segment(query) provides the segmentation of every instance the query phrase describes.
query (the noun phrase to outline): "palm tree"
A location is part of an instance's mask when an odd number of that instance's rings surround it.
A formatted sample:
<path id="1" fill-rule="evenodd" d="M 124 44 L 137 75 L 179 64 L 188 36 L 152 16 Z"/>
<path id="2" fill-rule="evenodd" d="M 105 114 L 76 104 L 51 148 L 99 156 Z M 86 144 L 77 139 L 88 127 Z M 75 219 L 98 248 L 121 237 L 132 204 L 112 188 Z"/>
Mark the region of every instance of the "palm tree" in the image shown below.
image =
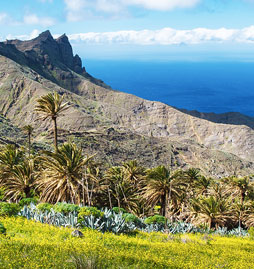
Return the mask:
<path id="1" fill-rule="evenodd" d="M 176 206 L 177 200 L 183 190 L 183 187 L 186 186 L 186 183 L 182 182 L 179 176 L 179 172 L 176 172 L 171 175 L 170 171 L 164 166 L 159 166 L 152 169 L 147 170 L 147 180 L 146 185 L 144 188 L 144 196 L 147 200 L 148 203 L 154 206 L 159 203 L 161 204 L 161 211 L 160 213 L 164 216 L 168 217 L 169 205 L 172 201 Z"/>
<path id="2" fill-rule="evenodd" d="M 108 187 L 108 192 L 110 203 L 113 204 L 116 200 L 118 208 L 122 207 L 132 212 L 135 210 L 138 198 L 135 188 L 133 188 L 133 183 L 130 182 L 127 178 L 124 171 L 123 167 L 119 166 L 115 166 L 108 169 L 105 174 L 105 179 L 107 183 Z"/>
<path id="3" fill-rule="evenodd" d="M 37 104 L 34 110 L 40 114 L 41 114 L 41 119 L 44 120 L 51 118 L 53 122 L 54 137 L 54 141 L 55 151 L 59 150 L 58 149 L 57 134 L 57 119 L 62 112 L 66 110 L 70 107 L 67 103 L 63 103 L 64 94 L 61 98 L 58 93 L 54 92 L 55 93 L 48 93 L 48 94 L 37 99 Z"/>
<path id="4" fill-rule="evenodd" d="M 82 199 L 82 180 L 84 168 L 88 163 L 92 157 L 85 157 L 82 153 L 82 149 L 78 148 L 74 143 L 64 143 L 58 150 L 57 152 L 44 151 L 44 156 L 39 157 L 40 161 L 41 159 L 42 167 L 41 176 L 37 182 L 39 190 L 41 191 L 41 200 L 48 202 L 56 202 L 63 201 L 75 203 L 81 203 Z"/>
<path id="5" fill-rule="evenodd" d="M 239 195 L 240 197 L 241 204 L 243 205 L 245 199 L 248 195 L 249 194 L 254 191 L 253 184 L 250 180 L 250 177 L 245 176 L 245 177 L 240 178 L 233 176 L 225 179 L 224 180 L 231 188 L 228 189 L 229 192 L 233 195 Z"/>
<path id="6" fill-rule="evenodd" d="M 28 139 L 29 152 L 29 156 L 30 158 L 31 148 L 31 135 L 33 131 L 33 127 L 31 125 L 27 125 L 23 127 L 23 129 L 26 133 L 27 131 Z"/>
<path id="7" fill-rule="evenodd" d="M 239 230 L 242 226 L 242 223 L 246 224 L 245 225 L 250 223 L 254 221 L 253 220 L 251 221 L 252 218 L 254 213 L 254 209 L 253 204 L 252 202 L 248 200 L 244 200 L 243 204 L 240 199 L 235 199 L 232 205 L 233 213 L 238 223 Z M 247 226 L 249 226 L 248 224 Z"/>
<path id="8" fill-rule="evenodd" d="M 96 165 L 94 162 L 89 162 L 87 167 L 85 169 L 85 174 L 83 175 L 82 182 L 82 190 L 83 198 L 82 196 L 83 203 L 84 205 L 87 199 L 87 202 L 88 206 L 92 206 L 94 205 L 94 201 L 95 195 L 99 193 L 101 191 L 102 187 L 100 183 L 101 183 L 100 176 L 100 169 Z M 86 193 L 86 198 L 85 195 L 85 191 Z"/>
<path id="9" fill-rule="evenodd" d="M 32 194 L 34 189 L 34 185 L 37 175 L 35 171 L 34 162 L 33 160 L 27 160 L 22 163 L 14 166 L 9 174 L 8 181 L 7 179 L 4 183 L 5 192 L 5 196 L 11 200 L 17 201 L 19 199 L 23 197 L 28 198 L 32 197 Z"/>
<path id="10" fill-rule="evenodd" d="M 145 168 L 141 166 L 139 166 L 137 160 L 130 160 L 132 161 L 125 162 L 122 164 L 123 170 L 126 176 L 126 179 L 130 181 L 136 185 L 138 185 L 143 178 L 144 180 L 145 172 Z"/>
<path id="11" fill-rule="evenodd" d="M 226 222 L 231 216 L 231 209 L 230 205 L 231 201 L 228 199 L 220 199 L 217 197 L 211 196 L 207 197 L 201 196 L 199 197 L 191 200 L 190 203 L 191 211 L 198 220 L 199 223 L 203 222 L 207 223 L 210 229 L 215 226 L 218 227 L 218 225 L 224 225 Z"/>
<path id="12" fill-rule="evenodd" d="M 1 149 L 0 154 L 0 168 L 1 172 L 0 177 L 0 187 L 5 182 L 7 181 L 12 170 L 15 165 L 18 165 L 22 163 L 24 159 L 24 155 L 23 151 L 19 150 L 16 146 L 12 145 L 7 145 Z"/>

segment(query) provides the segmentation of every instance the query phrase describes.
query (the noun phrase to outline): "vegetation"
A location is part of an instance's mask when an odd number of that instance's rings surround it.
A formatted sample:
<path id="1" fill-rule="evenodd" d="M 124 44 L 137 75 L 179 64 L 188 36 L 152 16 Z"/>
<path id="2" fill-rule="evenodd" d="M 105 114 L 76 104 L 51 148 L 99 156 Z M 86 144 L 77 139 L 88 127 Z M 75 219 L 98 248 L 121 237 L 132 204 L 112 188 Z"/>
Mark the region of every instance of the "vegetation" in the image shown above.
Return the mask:
<path id="1" fill-rule="evenodd" d="M 21 267 L 66 268 L 117 268 L 121 267 L 136 268 L 162 268 L 169 267 L 184 268 L 231 267 L 240 268 L 243 263 L 251 268 L 253 264 L 249 256 L 253 248 L 254 206 L 254 185 L 252 176 L 244 177 L 233 176 L 217 179 L 203 176 L 197 168 L 173 170 L 162 165 L 148 168 L 140 166 L 137 160 L 130 160 L 116 166 L 95 163 L 94 156 L 86 156 L 81 147 L 72 142 L 64 143 L 58 147 L 56 118 L 69 107 L 63 103 L 63 98 L 56 93 L 43 96 L 39 100 L 35 110 L 42 114 L 44 119 L 51 118 L 54 124 L 54 139 L 55 151 L 48 150 L 40 151 L 32 150 L 30 136 L 33 130 L 28 125 L 29 147 L 27 151 L 14 145 L 6 145 L 0 150 L 0 263 L 3 268 Z M 85 239 L 71 237 L 71 230 L 63 227 L 81 228 Z M 229 236 L 237 235 L 242 238 L 222 238 L 218 235 Z M 52 226 L 61 226 L 60 230 Z"/>
<path id="2" fill-rule="evenodd" d="M 8 145 L 2 148 L 0 154 L 0 199 L 9 202 L 20 202 L 21 206 L 28 205 L 31 199 L 39 200 L 41 212 L 45 212 L 53 208 L 55 212 L 66 214 L 74 211 L 78 213 L 80 209 L 77 205 L 83 205 L 80 215 L 98 217 L 98 209 L 111 208 L 116 213 L 124 212 L 126 220 L 148 217 L 148 223 L 167 223 L 166 219 L 172 222 L 183 222 L 190 223 L 196 226 L 218 229 L 222 227 L 229 229 L 240 228 L 247 229 L 254 225 L 254 185 L 251 177 L 242 177 L 233 176 L 221 179 L 207 178 L 200 174 L 199 170 L 193 168 L 185 170 L 172 170 L 162 165 L 148 169 L 139 165 L 138 160 L 132 160 L 125 162 L 118 166 L 110 166 L 105 170 L 100 169 L 106 165 L 100 165 L 95 162 L 92 156 L 86 156 L 80 147 L 71 142 L 65 143 L 58 147 L 57 138 L 57 128 L 56 119 L 69 108 L 68 104 L 63 102 L 64 97 L 55 92 L 38 98 L 35 111 L 40 114 L 42 119 L 51 119 L 54 124 L 54 139 L 55 151 L 46 150 L 39 152 L 33 151 L 29 148 L 28 152 L 13 145 Z M 30 138 L 33 128 L 28 124 L 25 128 Z M 66 202 L 74 205 L 64 204 L 58 202 Z"/>
<path id="3" fill-rule="evenodd" d="M 72 237 L 70 228 L 58 228 L 51 225 L 47 225 L 38 223 L 21 218 L 0 218 L 0 221 L 6 229 L 6 235 L 0 235 L 0 260 L 1 268 L 110 268 L 224 268 L 253 268 L 254 264 L 254 256 L 253 252 L 254 242 L 251 238 L 222 237 L 217 235 L 172 235 L 157 233 L 149 233 L 139 232 L 132 236 L 124 235 L 117 235 L 110 233 L 103 234 L 96 231 L 87 229 L 81 230 L 84 236 L 82 238 Z"/>
<path id="4" fill-rule="evenodd" d="M 66 143 L 59 147 L 58 152 L 44 151 L 30 156 L 20 148 L 8 145 L 3 148 L 0 154 L 0 168 L 2 172 L 0 178 L 1 201 L 20 203 L 20 206 L 28 205 L 32 202 L 36 203 L 39 199 L 41 211 L 46 211 L 53 207 L 56 212 L 63 213 L 79 211 L 79 203 L 88 208 L 81 211 L 83 215 L 96 215 L 96 208 L 110 208 L 117 213 L 121 212 L 130 214 L 127 219 L 135 217 L 141 218 L 146 217 L 153 219 L 164 217 L 172 222 L 181 221 L 202 227 L 206 225 L 209 229 L 223 227 L 228 229 L 241 228 L 247 229 L 254 225 L 254 187 L 251 176 L 240 178 L 235 176 L 221 179 L 204 178 L 197 169 L 180 170 L 172 171 L 163 166 L 147 169 L 140 166 L 137 161 L 126 162 L 119 166 L 110 167 L 104 171 L 100 170 L 100 166 L 94 162 L 92 156 L 85 156 L 80 148 L 73 143 Z M 60 204 L 59 202 L 73 203 L 73 206 Z M 158 221 L 150 221 L 154 223 Z"/>

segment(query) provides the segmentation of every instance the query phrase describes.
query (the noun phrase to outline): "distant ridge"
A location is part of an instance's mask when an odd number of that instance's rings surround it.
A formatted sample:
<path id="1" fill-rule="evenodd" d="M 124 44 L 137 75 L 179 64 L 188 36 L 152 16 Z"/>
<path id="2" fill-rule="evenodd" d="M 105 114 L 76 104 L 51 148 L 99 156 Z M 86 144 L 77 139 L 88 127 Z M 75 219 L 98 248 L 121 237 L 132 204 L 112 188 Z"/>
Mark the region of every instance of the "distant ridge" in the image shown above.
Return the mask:
<path id="1" fill-rule="evenodd" d="M 198 118 L 207 120 L 215 123 L 219 123 L 237 125 L 245 125 L 253 129 L 254 129 L 254 117 L 251 117 L 246 115 L 239 112 L 216 113 L 210 113 L 200 112 L 196 110 L 178 109 L 180 111 L 187 114 Z"/>

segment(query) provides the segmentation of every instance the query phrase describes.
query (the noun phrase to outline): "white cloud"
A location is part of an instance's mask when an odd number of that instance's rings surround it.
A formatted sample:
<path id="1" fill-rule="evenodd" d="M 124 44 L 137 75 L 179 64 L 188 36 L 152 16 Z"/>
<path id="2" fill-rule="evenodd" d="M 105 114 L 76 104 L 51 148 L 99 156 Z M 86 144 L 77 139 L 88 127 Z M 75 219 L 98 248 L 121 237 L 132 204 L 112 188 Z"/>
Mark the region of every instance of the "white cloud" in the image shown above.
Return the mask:
<path id="1" fill-rule="evenodd" d="M 85 9 L 87 5 L 87 1 L 81 0 L 64 0 L 65 4 L 66 4 L 67 16 L 67 20 L 70 21 L 79 21 L 83 19 L 83 14 L 84 16 Z"/>
<path id="2" fill-rule="evenodd" d="M 49 17 L 39 17 L 35 14 L 29 14 L 24 16 L 24 21 L 23 19 L 24 24 L 33 25 L 40 25 L 44 27 L 46 27 L 54 25 L 54 19 L 53 19 Z"/>
<path id="3" fill-rule="evenodd" d="M 216 29 L 198 28 L 190 30 L 178 30 L 170 28 L 164 28 L 159 30 L 125 31 L 110 32 L 98 33 L 93 32 L 87 33 L 82 33 L 69 35 L 70 41 L 75 42 L 89 44 L 110 44 L 114 43 L 121 44 L 152 45 L 162 45 L 199 44 L 208 42 L 223 43 L 227 42 L 250 43 L 254 43 L 254 25 L 246 28 L 240 29 L 230 29 L 222 28 Z"/>
<path id="4" fill-rule="evenodd" d="M 34 29 L 30 34 L 26 35 L 12 35 L 10 34 L 5 37 L 5 40 L 11 40 L 15 39 L 24 40 L 30 40 L 36 37 L 40 34 L 40 31 L 38 29 Z M 4 40 L 3 38 L 2 40 Z"/>
<path id="5" fill-rule="evenodd" d="M 202 0 L 64 0 L 66 6 L 67 18 L 68 21 L 79 21 L 84 20 L 88 17 L 100 14 L 100 16 L 105 15 L 116 15 L 120 16 L 128 11 L 128 7 L 134 6 L 152 10 L 157 10 L 166 11 L 171 10 L 177 8 L 189 8 L 193 7 L 198 4 Z"/>
<path id="6" fill-rule="evenodd" d="M 8 19 L 8 15 L 5 13 L 0 13 L 0 24 L 6 23 L 4 22 Z"/>
<path id="7" fill-rule="evenodd" d="M 16 22 L 6 13 L 0 13 L 0 25 L 3 24 L 7 24 L 5 25 L 9 24 L 13 24 Z"/>
<path id="8" fill-rule="evenodd" d="M 240 29 L 232 29 L 222 28 L 216 29 L 198 28 L 190 30 L 179 30 L 171 28 L 165 28 L 158 30 L 147 30 L 137 31 L 131 30 L 125 31 L 107 32 L 95 33 L 95 32 L 72 34 L 68 36 L 70 41 L 73 43 L 88 44 L 92 45 L 97 44 L 118 44 L 141 45 L 183 45 L 181 44 L 192 45 L 206 43 L 224 43 L 228 42 L 233 43 L 249 43 L 254 44 L 254 25 Z M 18 38 L 22 40 L 26 40 L 34 38 L 38 36 L 40 32 L 39 30 L 35 29 L 28 35 L 13 36 L 9 35 L 5 38 L 10 39 Z M 58 34 L 53 34 L 54 38 L 61 36 Z"/>
<path id="9" fill-rule="evenodd" d="M 201 1 L 199 0 L 125 0 L 127 1 L 122 1 L 130 5 L 137 5 L 141 6 L 146 9 L 159 10 L 171 10 L 177 8 L 188 8 L 193 7 L 199 3 Z"/>

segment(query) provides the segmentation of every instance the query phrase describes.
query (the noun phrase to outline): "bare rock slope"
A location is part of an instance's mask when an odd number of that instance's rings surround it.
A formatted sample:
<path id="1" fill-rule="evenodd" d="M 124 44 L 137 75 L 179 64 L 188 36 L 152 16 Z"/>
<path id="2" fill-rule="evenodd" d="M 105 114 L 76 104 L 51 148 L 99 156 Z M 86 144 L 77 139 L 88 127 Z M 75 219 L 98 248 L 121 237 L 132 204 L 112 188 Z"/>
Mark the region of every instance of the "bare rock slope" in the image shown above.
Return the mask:
<path id="1" fill-rule="evenodd" d="M 27 41 L 14 40 L 0 43 L 0 112 L 19 128 L 28 123 L 35 126 L 36 141 L 46 141 L 50 139 L 51 133 L 51 122 L 39 122 L 33 108 L 38 97 L 52 91 L 56 91 L 61 94 L 65 93 L 66 98 L 72 105 L 65 115 L 59 118 L 60 138 L 63 142 L 68 136 L 78 140 L 89 153 L 99 152 L 98 157 L 111 163 L 116 164 L 122 161 L 136 158 L 149 167 L 154 165 L 165 164 L 174 167 L 199 167 L 204 173 L 219 176 L 235 173 L 244 174 L 252 173 L 254 166 L 254 130 L 246 125 L 240 125 L 217 123 L 196 117 L 159 102 L 148 101 L 129 94 L 113 90 L 101 81 L 90 76 L 82 65 L 79 56 L 73 54 L 68 38 L 64 35 L 55 40 L 50 33 L 46 31 L 33 40 Z"/>

